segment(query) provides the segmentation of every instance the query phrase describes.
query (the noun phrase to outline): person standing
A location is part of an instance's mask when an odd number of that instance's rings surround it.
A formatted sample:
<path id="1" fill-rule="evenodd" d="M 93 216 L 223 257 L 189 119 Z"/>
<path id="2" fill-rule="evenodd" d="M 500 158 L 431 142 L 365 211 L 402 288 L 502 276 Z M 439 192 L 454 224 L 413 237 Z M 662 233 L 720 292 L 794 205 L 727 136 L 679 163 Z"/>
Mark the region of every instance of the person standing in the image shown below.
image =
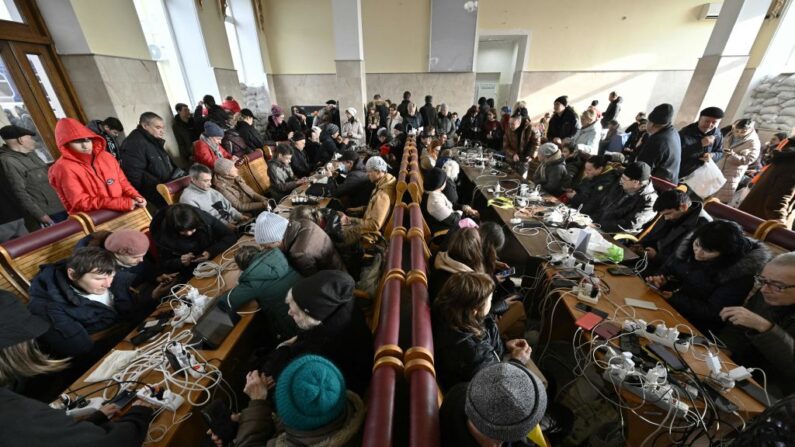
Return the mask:
<path id="1" fill-rule="evenodd" d="M 617 95 L 616 91 L 611 91 L 609 95 L 609 104 L 607 108 L 602 115 L 601 122 L 602 128 L 606 128 L 612 120 L 617 120 L 621 110 L 621 103 L 623 102 L 623 98 Z"/>
<path id="2" fill-rule="evenodd" d="M 651 168 L 651 175 L 673 183 L 678 183 L 681 157 L 681 140 L 671 123 L 674 111 L 670 104 L 659 104 L 649 115 L 647 129 L 649 136 L 645 143 L 639 148 L 635 161 L 647 163 Z"/>
<path id="3" fill-rule="evenodd" d="M 681 163 L 679 177 L 683 178 L 687 177 L 704 164 L 710 158 L 716 162 L 723 156 L 723 136 L 720 130 L 720 122 L 724 115 L 724 111 L 717 107 L 707 107 L 701 111 L 698 121 L 683 127 L 679 132 L 681 143 Z"/>
<path id="4" fill-rule="evenodd" d="M 198 140 L 201 130 L 197 127 L 196 122 L 192 114 L 188 105 L 183 103 L 179 103 L 174 107 L 177 113 L 174 117 L 172 127 L 178 145 L 180 156 L 186 161 L 192 161 L 193 153 L 192 147 L 194 141 Z"/>
<path id="5" fill-rule="evenodd" d="M 118 137 L 121 136 L 124 130 L 122 123 L 115 117 L 108 117 L 104 120 L 96 120 L 90 121 L 87 125 L 88 128 L 105 139 L 106 143 L 106 150 L 118 160 L 120 160 L 119 147 L 117 140 Z"/>
<path id="6" fill-rule="evenodd" d="M 165 125 L 163 119 L 158 115 L 152 112 L 145 112 L 140 116 L 138 126 L 129 135 L 122 144 L 121 151 L 121 166 L 133 186 L 151 203 L 157 208 L 166 207 L 166 202 L 156 190 L 156 186 L 161 183 L 165 183 L 183 176 L 184 172 L 175 165 L 165 148 Z"/>
<path id="7" fill-rule="evenodd" d="M 722 203 L 729 203 L 733 198 L 734 194 L 748 167 L 752 163 L 760 156 L 761 143 L 752 120 L 748 119 L 740 119 L 733 124 L 732 133 L 723 140 L 723 156 L 717 164 L 721 170 L 726 181 L 715 195 Z"/>
<path id="8" fill-rule="evenodd" d="M 0 137 L 7 143 L 0 148 L 0 168 L 9 186 L 8 192 L 13 196 L 14 201 L 20 205 L 28 224 L 34 229 L 38 226 L 48 226 L 66 219 L 67 215 L 57 194 L 48 181 L 48 167 L 35 153 L 36 141 L 32 138 L 36 133 L 17 126 L 6 126 L 0 129 Z"/>
<path id="9" fill-rule="evenodd" d="M 435 108 L 432 103 L 434 98 L 430 95 L 424 97 L 426 103 L 421 107 L 420 112 L 426 130 L 429 130 L 431 128 L 436 128 L 438 124 L 437 119 L 437 112 Z"/>
<path id="10" fill-rule="evenodd" d="M 561 140 L 572 137 L 580 127 L 580 122 L 576 113 L 572 107 L 568 105 L 568 96 L 561 96 L 556 98 L 553 104 L 553 108 L 554 112 L 549 121 L 547 132 L 547 140 L 552 142 L 557 138 Z"/>

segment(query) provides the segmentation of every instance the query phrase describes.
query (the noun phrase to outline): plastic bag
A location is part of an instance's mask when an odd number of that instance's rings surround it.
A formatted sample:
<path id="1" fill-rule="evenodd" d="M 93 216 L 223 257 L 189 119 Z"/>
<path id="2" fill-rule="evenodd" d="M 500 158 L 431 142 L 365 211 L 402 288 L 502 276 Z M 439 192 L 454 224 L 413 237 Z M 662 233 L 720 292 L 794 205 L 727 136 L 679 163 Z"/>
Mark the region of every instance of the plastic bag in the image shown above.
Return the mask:
<path id="1" fill-rule="evenodd" d="M 691 174 L 682 180 L 688 187 L 700 197 L 705 198 L 710 196 L 718 191 L 722 187 L 726 180 L 721 171 L 717 166 L 714 161 L 710 158 L 700 167 Z"/>

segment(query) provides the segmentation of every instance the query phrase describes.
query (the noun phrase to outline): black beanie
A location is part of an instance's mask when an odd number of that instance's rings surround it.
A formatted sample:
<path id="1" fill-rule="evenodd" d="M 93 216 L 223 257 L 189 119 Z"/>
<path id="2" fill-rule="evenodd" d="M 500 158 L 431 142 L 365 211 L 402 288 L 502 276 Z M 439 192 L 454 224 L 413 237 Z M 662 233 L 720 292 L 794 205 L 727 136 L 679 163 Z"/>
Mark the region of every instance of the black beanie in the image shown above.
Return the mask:
<path id="1" fill-rule="evenodd" d="M 672 122 L 673 116 L 674 111 L 672 105 L 665 103 L 659 105 L 654 108 L 652 112 L 648 116 L 648 120 L 655 124 L 668 124 Z"/>
<path id="2" fill-rule="evenodd" d="M 423 186 L 425 191 L 434 191 L 440 188 L 444 185 L 447 180 L 447 175 L 442 169 L 438 168 L 434 168 L 424 173 L 424 181 Z"/>
<path id="3" fill-rule="evenodd" d="M 708 107 L 700 111 L 700 116 L 705 116 L 718 119 L 722 119 L 724 116 L 724 112 L 721 108 L 717 107 Z"/>
<path id="4" fill-rule="evenodd" d="M 296 142 L 301 140 L 305 140 L 306 138 L 303 132 L 299 131 L 298 131 L 294 133 L 291 139 L 291 141 Z"/>
<path id="5" fill-rule="evenodd" d="M 644 162 L 635 162 L 627 165 L 623 173 L 627 177 L 633 180 L 644 181 L 648 181 L 651 176 L 651 169 L 649 165 Z"/>
<path id="6" fill-rule="evenodd" d="M 355 282 L 352 277 L 346 273 L 336 270 L 323 270 L 296 283 L 292 289 L 292 296 L 293 300 L 303 312 L 312 318 L 321 322 L 335 312 L 339 307 L 352 300 Z"/>
<path id="7" fill-rule="evenodd" d="M 568 97 L 564 95 L 557 98 L 553 101 L 562 104 L 565 108 L 568 104 Z"/>

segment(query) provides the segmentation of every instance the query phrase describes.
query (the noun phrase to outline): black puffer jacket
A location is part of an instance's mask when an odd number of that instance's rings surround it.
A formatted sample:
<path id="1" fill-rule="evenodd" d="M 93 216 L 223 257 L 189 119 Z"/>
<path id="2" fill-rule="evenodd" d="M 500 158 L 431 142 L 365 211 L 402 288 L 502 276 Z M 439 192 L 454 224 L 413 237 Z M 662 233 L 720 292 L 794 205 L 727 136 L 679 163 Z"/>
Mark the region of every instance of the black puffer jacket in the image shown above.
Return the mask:
<path id="1" fill-rule="evenodd" d="M 344 175 L 346 176 L 343 182 L 335 186 L 332 196 L 339 199 L 345 199 L 347 208 L 354 208 L 368 205 L 371 193 L 375 185 L 369 181 L 365 168 L 365 164 L 363 160 L 357 160 L 352 170 Z"/>
<path id="2" fill-rule="evenodd" d="M 632 234 L 638 233 L 645 224 L 655 217 L 653 208 L 657 195 L 651 183 L 647 183 L 642 189 L 633 194 L 627 194 L 618 182 L 611 186 L 609 191 L 600 202 L 597 209 L 591 214 L 592 219 L 599 224 L 604 232 L 611 233 L 628 232 Z"/>
<path id="3" fill-rule="evenodd" d="M 595 177 L 588 179 L 583 179 L 575 189 L 576 193 L 574 197 L 569 201 L 568 205 L 574 209 L 582 205 L 583 207 L 581 211 L 585 214 L 590 215 L 594 213 L 599 207 L 601 202 L 606 194 L 610 191 L 613 185 L 617 184 L 621 176 L 621 172 L 615 169 L 611 166 L 607 166 L 602 173 Z"/>
<path id="4" fill-rule="evenodd" d="M 704 333 L 709 330 L 716 333 L 724 325 L 719 316 L 720 310 L 728 306 L 740 306 L 754 285 L 754 276 L 758 274 L 771 257 L 770 252 L 763 243 L 750 238 L 744 238 L 741 254 L 737 259 L 700 262 L 695 260 L 692 247 L 693 236 L 683 239 L 676 252 L 666 263 L 661 271 L 664 275 L 673 277 L 673 283 L 665 287 L 675 291 L 669 301 L 684 317 Z"/>
<path id="5" fill-rule="evenodd" d="M 673 183 L 677 183 L 679 179 L 680 164 L 682 153 L 680 137 L 673 126 L 669 125 L 648 138 L 639 149 L 635 160 L 647 163 L 651 168 L 651 175 L 666 180 Z"/>
<path id="6" fill-rule="evenodd" d="M 484 332 L 480 338 L 470 333 L 465 333 L 451 327 L 443 316 L 434 311 L 433 318 L 435 358 L 437 377 L 441 390 L 445 392 L 458 383 L 470 381 L 478 371 L 487 366 L 501 361 L 504 353 L 504 345 L 499 333 L 496 323 L 489 314 L 483 322 Z"/>
<path id="7" fill-rule="evenodd" d="M 177 177 L 181 172 L 175 165 L 164 147 L 165 141 L 155 137 L 139 126 L 131 132 L 121 145 L 121 166 L 130 183 L 144 196 L 148 202 L 160 207 L 165 207 L 166 203 L 162 196 L 156 191 L 156 186 L 161 183 L 165 183 Z"/>
<path id="8" fill-rule="evenodd" d="M 662 219 L 656 222 L 649 232 L 640 240 L 640 244 L 644 247 L 651 247 L 656 251 L 655 262 L 663 262 L 675 254 L 683 238 L 689 235 L 698 228 L 707 223 L 712 221 L 712 217 L 704 210 L 702 202 L 693 202 L 685 215 L 675 221 L 669 221 Z M 652 225 L 651 222 L 644 226 L 644 232 L 648 225 Z"/>
<path id="9" fill-rule="evenodd" d="M 560 116 L 555 113 L 553 113 L 548 125 L 547 132 L 547 140 L 551 141 L 555 138 L 565 139 L 573 136 L 580 127 L 580 123 L 579 118 L 571 106 L 567 106 Z"/>

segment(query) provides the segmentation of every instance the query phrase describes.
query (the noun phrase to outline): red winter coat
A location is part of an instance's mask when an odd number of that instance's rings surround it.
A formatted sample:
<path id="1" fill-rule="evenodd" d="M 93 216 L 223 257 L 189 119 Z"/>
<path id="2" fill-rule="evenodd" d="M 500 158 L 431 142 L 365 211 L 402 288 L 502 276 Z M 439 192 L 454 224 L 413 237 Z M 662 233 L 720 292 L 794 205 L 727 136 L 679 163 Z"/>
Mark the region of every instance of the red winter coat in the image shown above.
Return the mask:
<path id="1" fill-rule="evenodd" d="M 233 114 L 238 113 L 241 111 L 241 107 L 237 101 L 233 99 L 234 100 L 224 100 L 221 106 L 224 110 Z"/>
<path id="2" fill-rule="evenodd" d="M 141 197 L 137 190 L 130 184 L 115 157 L 105 150 L 106 144 L 105 139 L 94 133 L 73 118 L 64 118 L 57 122 L 55 130 L 56 143 L 62 155 L 49 169 L 49 181 L 61 200 L 69 214 L 105 209 L 120 211 L 130 211 L 133 207 L 134 199 Z M 68 142 L 89 137 L 93 143 L 93 154 L 81 154 L 66 147 Z"/>
<path id="3" fill-rule="evenodd" d="M 202 164 L 213 170 L 217 157 L 207 143 L 206 143 L 200 139 L 193 142 L 193 148 L 194 162 Z M 232 159 L 232 155 L 219 144 L 218 149 L 225 159 Z"/>

